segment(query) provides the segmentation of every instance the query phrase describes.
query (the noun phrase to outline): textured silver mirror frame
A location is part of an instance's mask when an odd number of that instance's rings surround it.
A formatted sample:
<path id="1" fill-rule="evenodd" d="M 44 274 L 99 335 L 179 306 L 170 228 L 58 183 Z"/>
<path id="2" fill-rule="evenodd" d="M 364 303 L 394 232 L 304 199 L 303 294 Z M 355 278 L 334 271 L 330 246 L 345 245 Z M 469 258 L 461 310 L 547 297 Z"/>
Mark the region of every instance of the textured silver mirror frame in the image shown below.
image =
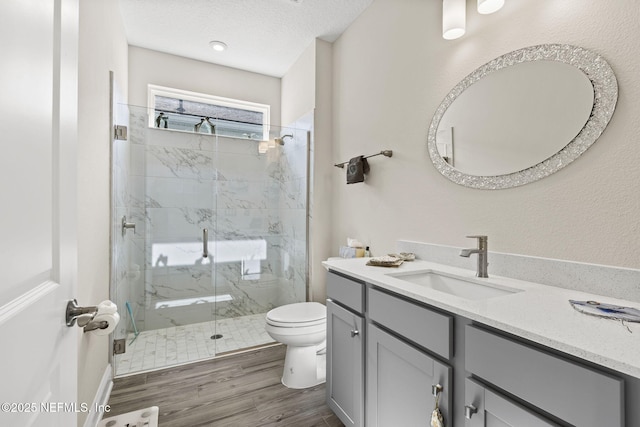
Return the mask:
<path id="1" fill-rule="evenodd" d="M 468 187 L 482 189 L 502 189 L 520 186 L 543 178 L 558 171 L 576 159 L 594 143 L 605 129 L 614 112 L 618 95 L 618 87 L 616 78 L 612 69 L 603 57 L 584 48 L 563 44 L 544 44 L 519 49 L 496 58 L 477 69 L 466 77 L 449 92 L 436 111 L 429 127 L 427 146 L 433 164 L 439 172 L 453 182 Z M 574 66 L 583 72 L 592 83 L 594 90 L 594 103 L 591 115 L 578 135 L 562 149 L 547 159 L 526 169 L 509 174 L 490 176 L 478 176 L 466 174 L 450 166 L 439 154 L 436 145 L 436 130 L 446 110 L 465 89 L 488 74 L 519 63 L 539 60 L 559 61 Z"/>

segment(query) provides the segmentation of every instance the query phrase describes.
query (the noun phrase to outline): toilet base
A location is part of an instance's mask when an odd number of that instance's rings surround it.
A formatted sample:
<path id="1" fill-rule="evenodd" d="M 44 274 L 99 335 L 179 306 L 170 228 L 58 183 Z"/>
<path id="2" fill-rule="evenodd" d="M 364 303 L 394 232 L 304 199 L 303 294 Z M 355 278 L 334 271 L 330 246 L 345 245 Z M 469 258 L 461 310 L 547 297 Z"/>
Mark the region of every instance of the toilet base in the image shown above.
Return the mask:
<path id="1" fill-rule="evenodd" d="M 326 354 L 316 354 L 318 346 L 296 347 L 289 345 L 287 347 L 283 374 L 282 379 L 282 384 L 289 388 L 296 389 L 302 389 L 312 387 L 326 382 Z"/>

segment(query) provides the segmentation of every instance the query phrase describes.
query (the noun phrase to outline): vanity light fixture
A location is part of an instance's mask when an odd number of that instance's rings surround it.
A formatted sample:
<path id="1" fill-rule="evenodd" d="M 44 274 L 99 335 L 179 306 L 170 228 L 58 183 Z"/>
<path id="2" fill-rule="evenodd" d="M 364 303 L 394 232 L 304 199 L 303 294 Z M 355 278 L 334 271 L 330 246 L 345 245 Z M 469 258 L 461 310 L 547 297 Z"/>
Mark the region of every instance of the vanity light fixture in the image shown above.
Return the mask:
<path id="1" fill-rule="evenodd" d="M 443 0 L 443 8 L 442 35 L 444 39 L 451 40 L 456 39 L 464 35 L 466 24 L 466 0 Z"/>
<path id="2" fill-rule="evenodd" d="M 227 49 L 228 45 L 223 42 L 219 41 L 211 41 L 209 44 L 210 47 L 214 50 L 218 52 L 221 52 Z"/>
<path id="3" fill-rule="evenodd" d="M 504 4 L 505 0 L 477 0 L 477 9 L 480 14 L 490 14 L 495 12 L 502 8 Z"/>

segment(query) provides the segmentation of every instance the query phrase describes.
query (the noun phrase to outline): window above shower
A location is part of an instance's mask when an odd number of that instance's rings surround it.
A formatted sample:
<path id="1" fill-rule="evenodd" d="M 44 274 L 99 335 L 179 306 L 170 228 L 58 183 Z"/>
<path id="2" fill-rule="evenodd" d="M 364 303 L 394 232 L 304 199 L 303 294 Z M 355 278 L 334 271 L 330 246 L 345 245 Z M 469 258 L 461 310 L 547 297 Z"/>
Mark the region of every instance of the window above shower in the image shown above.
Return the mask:
<path id="1" fill-rule="evenodd" d="M 263 141 L 269 139 L 270 106 L 268 105 L 210 95 L 154 85 L 148 85 L 148 91 L 149 127 L 185 132 L 206 134 Z"/>

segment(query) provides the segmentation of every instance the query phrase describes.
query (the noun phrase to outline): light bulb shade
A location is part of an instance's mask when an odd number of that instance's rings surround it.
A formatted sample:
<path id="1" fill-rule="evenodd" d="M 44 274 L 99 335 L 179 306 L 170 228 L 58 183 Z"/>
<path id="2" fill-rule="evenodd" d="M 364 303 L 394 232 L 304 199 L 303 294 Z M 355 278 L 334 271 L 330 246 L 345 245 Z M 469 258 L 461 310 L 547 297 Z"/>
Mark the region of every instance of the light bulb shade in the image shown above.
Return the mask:
<path id="1" fill-rule="evenodd" d="M 505 0 L 477 0 L 477 9 L 480 14 L 490 14 L 495 12 L 502 8 L 504 4 Z"/>
<path id="2" fill-rule="evenodd" d="M 464 35 L 466 26 L 466 0 L 443 0 L 443 19 L 442 34 L 444 39 L 450 40 L 458 38 Z"/>

